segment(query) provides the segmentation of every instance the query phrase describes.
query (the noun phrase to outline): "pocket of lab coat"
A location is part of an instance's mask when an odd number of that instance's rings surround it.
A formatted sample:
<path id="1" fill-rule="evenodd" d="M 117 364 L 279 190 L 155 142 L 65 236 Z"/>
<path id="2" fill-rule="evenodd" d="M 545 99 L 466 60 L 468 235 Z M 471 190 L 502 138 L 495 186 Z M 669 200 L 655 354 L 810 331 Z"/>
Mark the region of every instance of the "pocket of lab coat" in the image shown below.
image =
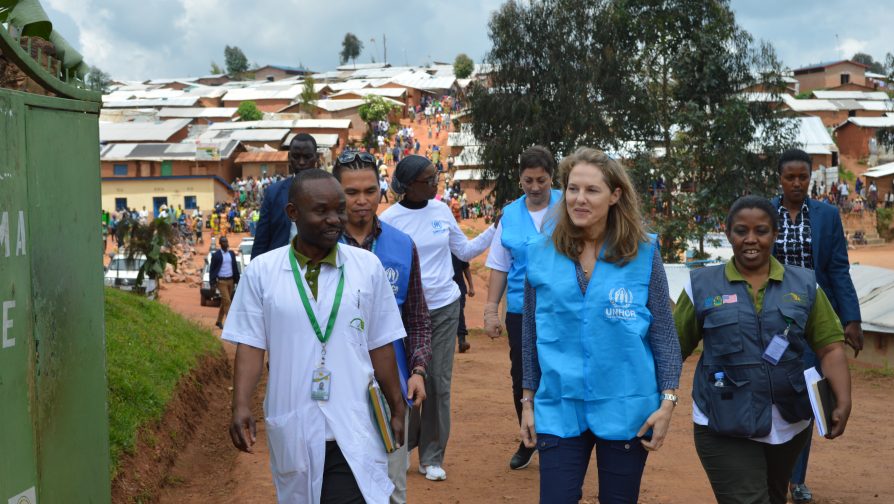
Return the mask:
<path id="1" fill-rule="evenodd" d="M 279 474 L 284 474 L 307 471 L 308 457 L 304 436 L 301 430 L 301 424 L 297 411 L 288 414 L 265 419 L 266 429 L 268 440 L 268 445 L 271 455 L 272 472 Z"/>

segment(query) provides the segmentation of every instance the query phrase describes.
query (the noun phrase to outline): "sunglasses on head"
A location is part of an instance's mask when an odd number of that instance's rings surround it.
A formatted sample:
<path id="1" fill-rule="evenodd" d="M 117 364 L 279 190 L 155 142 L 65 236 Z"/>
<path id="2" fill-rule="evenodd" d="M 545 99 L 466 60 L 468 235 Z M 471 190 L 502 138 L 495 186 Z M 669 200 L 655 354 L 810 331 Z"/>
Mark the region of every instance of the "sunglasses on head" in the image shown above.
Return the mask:
<path id="1" fill-rule="evenodd" d="M 376 164 L 376 158 L 368 152 L 352 151 L 345 151 L 338 156 L 337 161 L 340 164 L 349 164 L 355 162 L 358 158 L 362 163 L 372 164 Z"/>

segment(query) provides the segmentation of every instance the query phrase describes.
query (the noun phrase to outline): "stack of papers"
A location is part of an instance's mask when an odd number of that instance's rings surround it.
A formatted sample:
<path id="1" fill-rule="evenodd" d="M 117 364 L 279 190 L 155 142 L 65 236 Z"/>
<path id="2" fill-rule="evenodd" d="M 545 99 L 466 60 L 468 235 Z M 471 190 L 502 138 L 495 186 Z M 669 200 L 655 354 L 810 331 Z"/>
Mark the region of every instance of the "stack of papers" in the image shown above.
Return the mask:
<path id="1" fill-rule="evenodd" d="M 818 433 L 822 436 L 826 436 L 831 428 L 831 416 L 836 404 L 835 397 L 826 378 L 820 376 L 815 367 L 812 367 L 804 371 L 805 379 Z"/>

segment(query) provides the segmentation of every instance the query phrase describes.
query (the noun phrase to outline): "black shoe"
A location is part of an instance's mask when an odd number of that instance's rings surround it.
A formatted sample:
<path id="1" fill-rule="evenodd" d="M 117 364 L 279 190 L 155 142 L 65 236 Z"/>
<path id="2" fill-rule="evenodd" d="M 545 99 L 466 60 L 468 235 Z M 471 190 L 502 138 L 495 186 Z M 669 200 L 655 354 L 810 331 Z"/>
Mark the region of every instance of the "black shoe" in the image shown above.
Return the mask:
<path id="1" fill-rule="evenodd" d="M 465 340 L 461 340 L 458 344 L 458 348 L 460 353 L 464 353 L 470 349 L 471 347 L 470 343 L 469 343 Z"/>
<path id="2" fill-rule="evenodd" d="M 216 322 L 216 327 L 220 328 L 222 331 L 223 327 L 223 326 L 221 322 Z"/>
<path id="3" fill-rule="evenodd" d="M 530 463 L 536 450 L 535 448 L 528 448 L 523 445 L 525 444 L 520 444 L 519 448 L 510 460 L 510 468 L 514 470 L 518 470 L 526 468 Z"/>
<path id="4" fill-rule="evenodd" d="M 794 504 L 808 504 L 813 502 L 812 494 L 806 484 L 801 484 L 796 484 L 791 486 L 791 490 L 792 500 Z"/>

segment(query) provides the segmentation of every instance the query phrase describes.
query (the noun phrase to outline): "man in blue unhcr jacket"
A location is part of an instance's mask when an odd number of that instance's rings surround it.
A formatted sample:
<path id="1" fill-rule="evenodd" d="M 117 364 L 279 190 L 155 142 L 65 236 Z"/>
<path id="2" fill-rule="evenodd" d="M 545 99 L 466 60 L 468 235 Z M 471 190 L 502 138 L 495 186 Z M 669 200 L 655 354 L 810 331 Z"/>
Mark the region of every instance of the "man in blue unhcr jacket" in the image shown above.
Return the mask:
<path id="1" fill-rule="evenodd" d="M 407 335 L 406 339 L 393 342 L 404 397 L 410 405 L 419 406 L 425 398 L 425 387 L 426 369 L 431 358 L 431 321 L 422 286 L 419 260 L 415 245 L 409 236 L 378 219 L 376 213 L 380 197 L 379 185 L 375 158 L 368 153 L 347 151 L 338 157 L 333 173 L 341 184 L 346 196 L 346 209 L 348 218 L 341 242 L 371 251 L 380 259 L 393 289 Z M 406 477 L 408 466 L 407 439 L 401 441 L 401 448 L 388 455 L 389 477 L 396 486 L 390 500 L 392 504 L 406 504 Z"/>
<path id="2" fill-rule="evenodd" d="M 783 194 L 773 199 L 772 204 L 778 209 L 779 231 L 773 253 L 782 264 L 805 267 L 815 271 L 817 282 L 827 295 L 832 306 L 844 327 L 845 342 L 855 349 L 855 358 L 863 346 L 863 336 L 859 303 L 849 272 L 850 267 L 847 250 L 847 244 L 838 209 L 831 205 L 809 198 L 808 193 L 812 164 L 810 156 L 800 149 L 791 149 L 781 154 L 778 169 Z M 791 480 L 791 491 L 794 504 L 804 504 L 812 501 L 812 495 L 805 483 L 810 447 L 809 440 L 794 469 Z M 803 355 L 805 368 L 820 366 L 815 355 L 808 347 Z"/>
<path id="3" fill-rule="evenodd" d="M 289 221 L 285 213 L 285 207 L 288 202 L 288 194 L 294 175 L 300 171 L 318 167 L 317 143 L 313 137 L 306 133 L 299 133 L 290 141 L 289 154 L 289 166 L 290 176 L 273 184 L 266 189 L 261 206 L 260 217 L 256 226 L 255 238 L 252 248 L 251 259 L 255 258 L 266 252 L 287 245 L 297 232 L 295 225 Z"/>

